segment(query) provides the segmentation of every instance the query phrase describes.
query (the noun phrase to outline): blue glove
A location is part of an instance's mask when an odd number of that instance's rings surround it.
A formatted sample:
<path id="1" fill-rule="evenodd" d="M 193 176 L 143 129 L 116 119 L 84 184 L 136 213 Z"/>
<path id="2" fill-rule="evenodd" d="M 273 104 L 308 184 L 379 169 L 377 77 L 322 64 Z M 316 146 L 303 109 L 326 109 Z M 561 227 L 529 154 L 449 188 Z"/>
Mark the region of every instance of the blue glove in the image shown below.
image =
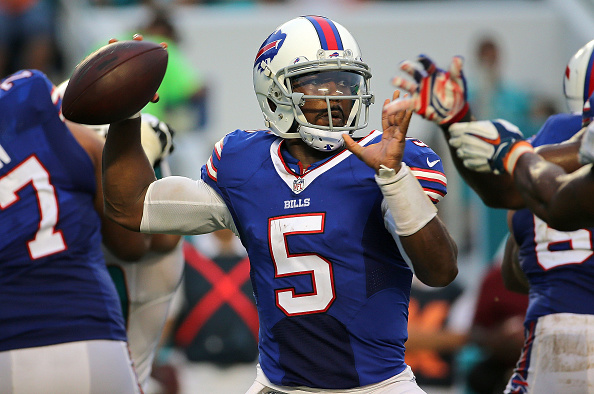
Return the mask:
<path id="1" fill-rule="evenodd" d="M 491 172 L 495 174 L 501 174 L 512 170 L 519 155 L 511 155 L 513 148 L 520 142 L 523 147 L 530 146 L 524 139 L 520 130 L 514 125 L 502 119 L 491 121 L 480 121 L 455 123 L 449 127 L 450 136 L 449 143 L 456 150 L 457 156 L 462 160 L 465 167 L 478 172 Z"/>

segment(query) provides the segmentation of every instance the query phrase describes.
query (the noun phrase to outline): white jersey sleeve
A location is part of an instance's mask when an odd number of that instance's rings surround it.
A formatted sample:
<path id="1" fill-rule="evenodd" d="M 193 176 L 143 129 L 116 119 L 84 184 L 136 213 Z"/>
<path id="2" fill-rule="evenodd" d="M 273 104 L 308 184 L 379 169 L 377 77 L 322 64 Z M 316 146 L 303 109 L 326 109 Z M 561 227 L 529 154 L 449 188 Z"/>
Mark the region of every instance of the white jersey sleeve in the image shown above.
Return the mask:
<path id="1" fill-rule="evenodd" d="M 230 229 L 237 234 L 237 230 L 230 213 L 221 196 L 211 187 L 201 180 L 195 180 L 178 176 L 169 176 L 152 183 L 149 187 L 145 197 L 143 214 L 139 231 L 147 233 L 158 233 L 188 235 L 202 234 L 225 228 Z"/>

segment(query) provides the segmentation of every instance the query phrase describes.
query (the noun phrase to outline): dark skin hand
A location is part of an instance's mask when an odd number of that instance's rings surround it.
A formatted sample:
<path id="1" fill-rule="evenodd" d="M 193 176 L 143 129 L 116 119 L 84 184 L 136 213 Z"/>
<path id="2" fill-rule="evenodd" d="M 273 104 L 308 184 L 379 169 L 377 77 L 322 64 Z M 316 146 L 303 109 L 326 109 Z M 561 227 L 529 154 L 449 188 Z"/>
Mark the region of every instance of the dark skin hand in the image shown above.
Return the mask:
<path id="1" fill-rule="evenodd" d="M 401 243 L 413 264 L 416 276 L 427 285 L 437 287 L 445 286 L 455 279 L 458 273 L 457 262 L 457 246 L 438 216 L 435 216 L 431 221 L 415 234 L 400 237 Z M 396 172 L 400 170 L 405 147 L 406 135 L 412 114 L 411 110 L 391 114 L 383 113 L 382 118 L 383 135 L 380 142 L 363 147 L 358 144 L 348 135 L 344 135 L 345 147 L 378 173 L 381 164 L 389 168 L 393 168 Z M 393 100 L 399 97 L 399 91 L 394 91 Z M 391 100 L 385 100 L 384 105 L 388 104 Z"/>
<path id="2" fill-rule="evenodd" d="M 401 111 L 392 115 L 382 113 L 382 126 L 383 132 L 382 139 L 379 143 L 363 147 L 358 144 L 348 135 L 344 135 L 345 147 L 378 173 L 381 164 L 389 168 L 393 168 L 396 172 L 400 171 L 406 138 L 406 134 L 413 112 L 409 110 L 407 111 Z M 393 92 L 393 101 L 399 97 L 399 91 Z M 384 105 L 390 102 L 390 100 L 385 100 Z"/>

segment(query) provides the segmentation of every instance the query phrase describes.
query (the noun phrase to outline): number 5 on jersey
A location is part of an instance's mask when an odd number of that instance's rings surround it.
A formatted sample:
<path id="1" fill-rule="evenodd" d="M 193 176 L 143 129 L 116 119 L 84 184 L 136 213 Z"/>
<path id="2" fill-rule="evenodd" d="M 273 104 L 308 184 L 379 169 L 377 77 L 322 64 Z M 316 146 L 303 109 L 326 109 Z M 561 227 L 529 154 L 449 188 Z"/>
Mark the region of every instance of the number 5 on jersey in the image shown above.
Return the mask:
<path id="1" fill-rule="evenodd" d="M 312 283 L 312 293 L 297 293 L 294 287 L 283 288 L 275 290 L 277 306 L 288 316 L 326 312 L 335 299 L 332 264 L 325 258 L 315 253 L 308 253 L 290 254 L 286 238 L 296 234 L 318 234 L 324 232 L 325 216 L 323 212 L 314 214 L 294 215 L 269 218 L 269 244 L 272 260 L 275 266 L 275 278 L 283 278 L 298 275 L 310 275 Z"/>

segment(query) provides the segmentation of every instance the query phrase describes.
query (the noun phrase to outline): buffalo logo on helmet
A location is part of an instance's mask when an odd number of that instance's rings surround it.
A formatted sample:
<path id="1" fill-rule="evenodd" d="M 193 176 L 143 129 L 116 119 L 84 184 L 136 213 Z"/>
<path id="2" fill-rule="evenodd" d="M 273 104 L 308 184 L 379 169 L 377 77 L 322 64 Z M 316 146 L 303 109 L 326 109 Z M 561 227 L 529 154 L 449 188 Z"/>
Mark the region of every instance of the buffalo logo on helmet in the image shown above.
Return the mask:
<path id="1" fill-rule="evenodd" d="M 277 30 L 268 37 L 264 42 L 260 48 L 255 58 L 254 67 L 257 67 L 260 72 L 264 71 L 263 63 L 268 63 L 273 60 L 282 46 L 286 38 L 286 34 L 281 31 L 282 30 Z"/>

